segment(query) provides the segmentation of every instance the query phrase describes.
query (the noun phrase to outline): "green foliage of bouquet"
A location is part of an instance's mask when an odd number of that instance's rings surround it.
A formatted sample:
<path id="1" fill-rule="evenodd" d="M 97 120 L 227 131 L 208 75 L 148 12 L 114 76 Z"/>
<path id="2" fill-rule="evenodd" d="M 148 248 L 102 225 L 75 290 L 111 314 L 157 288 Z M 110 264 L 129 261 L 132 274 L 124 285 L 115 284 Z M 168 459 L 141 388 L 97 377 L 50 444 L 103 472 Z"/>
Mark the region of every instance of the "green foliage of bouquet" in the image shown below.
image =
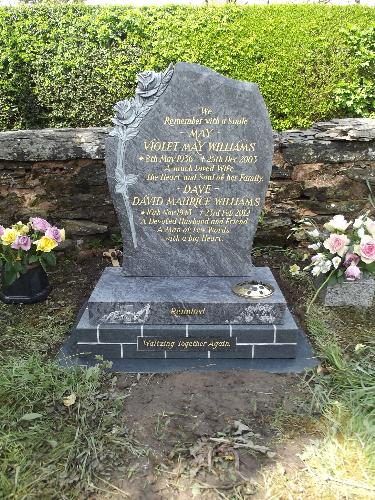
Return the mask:
<path id="1" fill-rule="evenodd" d="M 52 251 L 55 248 L 65 239 L 65 230 L 53 226 L 44 219 L 38 217 L 34 217 L 26 224 L 20 221 L 10 227 L 6 228 L 0 225 L 0 261 L 2 265 L 3 273 L 3 281 L 5 286 L 9 286 L 18 278 L 27 271 L 30 266 L 40 263 L 44 270 L 56 263 L 56 258 Z"/>

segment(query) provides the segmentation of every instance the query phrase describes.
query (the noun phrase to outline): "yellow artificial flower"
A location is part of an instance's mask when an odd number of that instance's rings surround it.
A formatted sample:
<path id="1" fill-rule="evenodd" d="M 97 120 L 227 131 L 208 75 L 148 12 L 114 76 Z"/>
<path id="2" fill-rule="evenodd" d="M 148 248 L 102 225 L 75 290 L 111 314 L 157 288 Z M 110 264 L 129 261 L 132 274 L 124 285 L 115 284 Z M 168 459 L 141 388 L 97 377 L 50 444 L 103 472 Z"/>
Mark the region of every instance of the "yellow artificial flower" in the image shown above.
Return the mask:
<path id="1" fill-rule="evenodd" d="M 296 265 L 298 264 L 294 264 L 289 267 L 289 271 L 292 276 L 295 276 L 300 274 L 300 266 Z"/>
<path id="2" fill-rule="evenodd" d="M 5 245 L 11 245 L 16 239 L 18 235 L 18 233 L 15 229 L 11 228 L 6 228 L 3 233 L 1 237 L 2 243 Z"/>
<path id="3" fill-rule="evenodd" d="M 29 231 L 29 226 L 22 223 L 24 222 L 21 221 L 19 221 L 11 227 L 15 230 L 16 230 L 18 235 L 21 236 L 26 235 Z"/>
<path id="4" fill-rule="evenodd" d="M 56 241 L 53 239 L 46 236 L 43 236 L 38 240 L 34 242 L 37 246 L 35 250 L 45 252 L 49 252 L 53 249 L 58 245 Z"/>
<path id="5" fill-rule="evenodd" d="M 17 227 L 17 232 L 18 230 L 19 235 L 26 235 L 29 231 L 29 226 L 21 223 L 21 224 L 22 225 Z"/>

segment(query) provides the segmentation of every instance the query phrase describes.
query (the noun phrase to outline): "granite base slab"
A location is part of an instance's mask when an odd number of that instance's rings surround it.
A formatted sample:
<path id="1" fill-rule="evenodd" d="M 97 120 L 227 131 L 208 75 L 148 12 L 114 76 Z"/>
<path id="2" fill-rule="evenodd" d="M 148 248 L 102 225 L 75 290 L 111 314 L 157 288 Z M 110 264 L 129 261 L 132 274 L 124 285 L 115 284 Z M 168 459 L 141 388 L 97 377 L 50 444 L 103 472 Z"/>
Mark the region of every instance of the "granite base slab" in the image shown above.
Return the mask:
<path id="1" fill-rule="evenodd" d="M 229 325 L 129 325 L 103 324 L 91 325 L 88 308 L 86 307 L 73 333 L 76 343 L 73 352 L 83 357 L 92 357 L 100 354 L 105 359 L 130 358 L 158 358 L 162 359 L 207 357 L 208 359 L 225 358 L 293 358 L 296 354 L 297 336 L 299 328 L 291 314 L 287 309 L 283 325 L 243 325 L 239 324 Z"/>
<path id="2" fill-rule="evenodd" d="M 247 370 L 253 370 L 274 373 L 286 374 L 291 373 L 302 373 L 317 366 L 320 360 L 315 357 L 309 342 L 303 332 L 300 329 L 296 338 L 297 344 L 296 353 L 296 357 L 292 359 L 240 359 L 236 358 L 218 359 L 211 360 L 206 358 L 187 359 L 150 359 L 140 358 L 136 359 L 126 358 L 113 360 L 111 368 L 108 369 L 113 372 L 134 373 L 173 373 L 187 371 L 193 372 Z M 89 367 L 98 364 L 97 359 L 87 358 L 82 358 L 77 355 L 72 355 L 72 346 L 75 342 L 74 336 L 70 335 L 67 339 L 58 354 L 57 359 L 58 363 L 65 368 L 69 368 L 78 366 L 85 367 Z"/>
<path id="3" fill-rule="evenodd" d="M 287 303 L 269 267 L 254 268 L 250 276 L 226 277 L 137 277 L 125 276 L 120 268 L 105 268 L 88 302 L 89 317 L 92 324 L 99 324 L 186 324 L 282 324 Z M 266 283 L 273 287 L 274 293 L 268 297 L 257 299 L 244 298 L 235 294 L 232 290 L 233 285 L 250 280 Z"/>

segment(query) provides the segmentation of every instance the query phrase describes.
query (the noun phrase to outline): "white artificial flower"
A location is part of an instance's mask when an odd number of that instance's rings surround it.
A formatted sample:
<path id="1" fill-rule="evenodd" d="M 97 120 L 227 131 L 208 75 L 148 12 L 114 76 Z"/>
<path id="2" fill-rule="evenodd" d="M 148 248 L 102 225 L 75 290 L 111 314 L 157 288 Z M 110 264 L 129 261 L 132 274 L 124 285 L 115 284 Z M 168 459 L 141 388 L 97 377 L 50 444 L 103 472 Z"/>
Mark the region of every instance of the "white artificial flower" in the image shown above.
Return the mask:
<path id="1" fill-rule="evenodd" d="M 368 232 L 374 239 L 375 237 L 375 221 L 370 218 L 367 218 L 365 224 L 365 226 Z"/>
<path id="2" fill-rule="evenodd" d="M 361 239 L 365 234 L 365 229 L 362 227 L 360 227 L 357 232 L 358 235 Z"/>
<path id="3" fill-rule="evenodd" d="M 364 215 L 362 215 L 355 219 L 355 220 L 353 224 L 353 228 L 357 229 L 361 227 L 363 224 Z"/>
<path id="4" fill-rule="evenodd" d="M 315 266 L 313 267 L 311 272 L 313 276 L 319 276 L 321 273 L 321 267 L 319 266 Z"/>
<path id="5" fill-rule="evenodd" d="M 325 260 L 321 265 L 321 271 L 324 275 L 325 274 L 330 270 L 332 266 L 332 262 L 329 260 Z"/>
<path id="6" fill-rule="evenodd" d="M 312 255 L 311 261 L 316 264 L 325 260 L 327 259 L 323 253 L 319 253 L 313 256 Z"/>
<path id="7" fill-rule="evenodd" d="M 317 250 L 321 247 L 321 243 L 319 242 L 317 243 L 316 243 L 308 245 L 308 248 L 315 250 Z"/>
<path id="8" fill-rule="evenodd" d="M 340 231 L 344 232 L 351 223 L 347 221 L 343 215 L 335 215 L 330 221 L 324 224 L 324 227 L 331 232 Z"/>
<path id="9" fill-rule="evenodd" d="M 320 234 L 318 230 L 318 229 L 315 228 L 315 229 L 311 231 L 307 231 L 307 233 L 310 237 L 314 238 L 318 238 Z"/>
<path id="10" fill-rule="evenodd" d="M 335 269 L 337 269 L 340 264 L 342 260 L 341 257 L 337 256 L 332 259 L 332 263 Z"/>

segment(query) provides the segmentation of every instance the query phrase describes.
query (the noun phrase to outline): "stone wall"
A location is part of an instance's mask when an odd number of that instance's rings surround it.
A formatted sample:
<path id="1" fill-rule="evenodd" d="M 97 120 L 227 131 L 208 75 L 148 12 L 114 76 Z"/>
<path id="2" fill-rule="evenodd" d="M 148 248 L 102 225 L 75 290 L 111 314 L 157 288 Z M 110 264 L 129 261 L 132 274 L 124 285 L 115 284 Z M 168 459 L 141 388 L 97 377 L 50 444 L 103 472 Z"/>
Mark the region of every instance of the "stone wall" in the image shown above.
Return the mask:
<path id="1" fill-rule="evenodd" d="M 44 216 L 65 227 L 72 240 L 103 237 L 117 230 L 117 220 L 108 191 L 104 163 L 104 141 L 109 129 L 103 128 L 84 129 L 55 129 L 0 132 L 0 223 L 6 225 L 34 215 Z M 258 227 L 257 243 L 283 244 L 293 223 L 303 216 L 311 216 L 322 222 L 335 214 L 341 213 L 351 217 L 364 210 L 374 210 L 375 196 L 375 120 L 365 119 L 343 119 L 316 123 L 311 129 L 274 132 L 275 148 L 273 171 L 263 216 Z"/>

